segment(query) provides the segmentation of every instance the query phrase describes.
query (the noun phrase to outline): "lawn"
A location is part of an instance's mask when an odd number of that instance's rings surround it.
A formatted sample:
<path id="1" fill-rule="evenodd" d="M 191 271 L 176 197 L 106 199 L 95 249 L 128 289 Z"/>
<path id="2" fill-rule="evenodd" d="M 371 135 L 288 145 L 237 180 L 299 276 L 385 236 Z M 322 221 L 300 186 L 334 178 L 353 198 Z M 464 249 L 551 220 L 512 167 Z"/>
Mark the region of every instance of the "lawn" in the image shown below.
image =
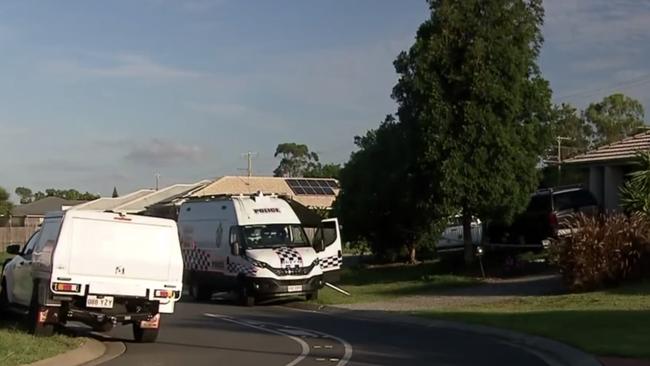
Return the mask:
<path id="1" fill-rule="evenodd" d="M 602 356 L 632 357 L 650 359 L 650 281 L 643 283 L 631 285 L 616 289 L 589 293 L 554 296 L 543 296 L 527 297 L 495 303 L 451 309 L 435 309 L 415 314 L 421 316 L 494 326 L 547 337 L 573 345 L 588 352 Z"/>
<path id="2" fill-rule="evenodd" d="M 4 262 L 7 257 L 8 258 L 12 257 L 12 255 L 10 255 L 3 251 L 4 252 L 0 252 L 0 267 Z"/>
<path id="3" fill-rule="evenodd" d="M 45 338 L 41 337 L 37 338 L 30 335 L 20 328 L 12 324 L 0 320 L 0 365 L 7 366 L 14 366 L 26 364 L 54 356 L 77 347 L 83 342 L 83 338 L 73 338 L 62 335 L 56 335 L 52 337 Z"/>
<path id="4" fill-rule="evenodd" d="M 438 262 L 429 262 L 416 265 L 383 266 L 370 268 L 348 269 L 342 269 L 341 280 L 336 284 L 352 294 L 352 296 L 343 295 L 329 288 L 324 288 L 320 293 L 317 303 L 326 305 L 335 304 L 344 304 L 379 301 L 401 296 L 422 294 L 448 288 L 475 285 L 481 282 L 475 278 L 456 275 L 442 274 L 443 270 Z"/>

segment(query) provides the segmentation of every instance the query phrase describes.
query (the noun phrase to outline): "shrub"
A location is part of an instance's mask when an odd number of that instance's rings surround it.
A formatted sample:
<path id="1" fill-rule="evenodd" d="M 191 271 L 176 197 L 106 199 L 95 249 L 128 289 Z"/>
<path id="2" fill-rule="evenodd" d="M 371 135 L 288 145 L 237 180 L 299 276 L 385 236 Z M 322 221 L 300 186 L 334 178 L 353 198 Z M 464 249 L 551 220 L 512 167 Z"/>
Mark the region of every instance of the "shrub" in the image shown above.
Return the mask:
<path id="1" fill-rule="evenodd" d="M 574 290 L 590 290 L 601 287 L 615 285 L 623 281 L 639 279 L 648 275 L 650 264 L 650 222 L 647 216 L 641 215 L 628 216 L 621 214 L 590 216 L 580 214 L 567 220 L 568 227 L 572 228 L 572 235 L 553 242 L 550 249 L 550 255 L 552 262 L 559 266 L 568 285 Z"/>

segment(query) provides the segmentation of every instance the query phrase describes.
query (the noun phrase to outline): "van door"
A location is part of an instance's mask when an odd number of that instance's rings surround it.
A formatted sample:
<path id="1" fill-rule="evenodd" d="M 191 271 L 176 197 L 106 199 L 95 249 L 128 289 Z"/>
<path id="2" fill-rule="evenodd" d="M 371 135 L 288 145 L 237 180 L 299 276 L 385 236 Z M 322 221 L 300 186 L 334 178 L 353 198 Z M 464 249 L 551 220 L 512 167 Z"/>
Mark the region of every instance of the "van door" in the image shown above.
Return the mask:
<path id="1" fill-rule="evenodd" d="M 34 249 L 39 240 L 41 231 L 38 231 L 32 235 L 20 254 L 8 264 L 7 273 L 7 284 L 11 293 L 11 301 L 15 303 L 27 306 L 30 305 L 31 301 L 33 287 L 32 266 L 32 262 Z"/>
<path id="2" fill-rule="evenodd" d="M 343 261 L 342 254 L 342 246 L 338 219 L 333 218 L 323 220 L 314 237 L 314 247 L 317 253 L 323 272 L 330 272 L 340 269 Z"/>

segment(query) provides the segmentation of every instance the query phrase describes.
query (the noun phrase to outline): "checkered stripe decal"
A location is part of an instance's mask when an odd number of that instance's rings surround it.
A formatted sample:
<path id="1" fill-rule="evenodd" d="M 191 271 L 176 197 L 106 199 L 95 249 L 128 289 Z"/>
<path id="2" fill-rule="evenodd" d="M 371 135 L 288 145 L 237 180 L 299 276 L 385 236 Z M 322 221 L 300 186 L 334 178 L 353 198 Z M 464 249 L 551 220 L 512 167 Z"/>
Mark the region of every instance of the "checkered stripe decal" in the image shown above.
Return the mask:
<path id="1" fill-rule="evenodd" d="M 257 273 L 257 269 L 253 266 L 248 264 L 236 263 L 231 262 L 227 264 L 227 268 L 228 272 L 238 274 L 253 275 Z"/>
<path id="2" fill-rule="evenodd" d="M 322 269 L 327 269 L 335 267 L 339 267 L 342 265 L 343 259 L 337 255 L 335 256 L 328 257 L 322 260 L 321 259 L 320 265 Z"/>
<path id="3" fill-rule="evenodd" d="M 298 251 L 292 248 L 287 247 L 283 247 L 274 250 L 280 259 L 280 263 L 282 268 L 293 267 L 303 267 L 303 261 L 302 257 Z"/>
<path id="4" fill-rule="evenodd" d="M 200 249 L 182 249 L 182 252 L 185 265 L 186 268 L 191 270 L 206 271 L 210 270 L 210 254 L 207 252 Z"/>

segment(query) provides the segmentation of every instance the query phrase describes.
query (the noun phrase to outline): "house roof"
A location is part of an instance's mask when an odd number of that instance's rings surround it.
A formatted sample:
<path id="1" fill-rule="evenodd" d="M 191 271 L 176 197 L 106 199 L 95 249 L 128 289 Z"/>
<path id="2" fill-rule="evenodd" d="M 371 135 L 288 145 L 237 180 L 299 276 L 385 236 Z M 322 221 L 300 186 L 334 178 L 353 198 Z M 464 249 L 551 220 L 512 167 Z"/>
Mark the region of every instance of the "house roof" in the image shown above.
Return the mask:
<path id="1" fill-rule="evenodd" d="M 334 202 L 339 192 L 338 183 L 335 179 L 329 178 L 298 178 L 266 177 L 228 176 L 224 176 L 194 192 L 189 196 L 194 197 L 221 195 L 227 195 L 250 194 L 261 192 L 267 194 L 275 194 L 287 196 L 305 206 L 323 208 L 330 208 Z M 306 182 L 312 182 L 323 181 L 332 182 L 332 185 L 337 187 L 327 191 L 332 194 L 298 194 L 286 181 L 293 181 L 298 180 Z"/>
<path id="2" fill-rule="evenodd" d="M 114 208 L 115 211 L 118 211 L 130 213 L 138 213 L 146 210 L 146 208 L 157 203 L 165 201 L 173 197 L 181 196 L 189 193 L 198 188 L 210 183 L 211 181 L 206 180 L 190 184 L 176 184 L 139 197 Z"/>
<path id="3" fill-rule="evenodd" d="M 634 158 L 637 152 L 650 150 L 650 130 L 648 130 L 623 139 L 619 141 L 606 145 L 601 146 L 595 149 L 568 159 L 563 162 L 569 164 L 592 163 L 596 162 L 615 161 L 629 160 Z"/>
<path id="4" fill-rule="evenodd" d="M 12 214 L 14 216 L 44 216 L 46 212 L 59 211 L 69 207 L 85 203 L 88 201 L 68 200 L 57 197 L 46 197 L 31 203 L 18 206 L 13 209 Z"/>
<path id="5" fill-rule="evenodd" d="M 155 190 L 151 189 L 143 189 L 120 197 L 114 198 L 103 197 L 96 200 L 92 201 L 86 203 L 75 207 L 75 209 L 90 210 L 97 210 L 102 211 L 109 210 L 113 210 L 118 207 L 132 201 L 155 192 Z"/>

